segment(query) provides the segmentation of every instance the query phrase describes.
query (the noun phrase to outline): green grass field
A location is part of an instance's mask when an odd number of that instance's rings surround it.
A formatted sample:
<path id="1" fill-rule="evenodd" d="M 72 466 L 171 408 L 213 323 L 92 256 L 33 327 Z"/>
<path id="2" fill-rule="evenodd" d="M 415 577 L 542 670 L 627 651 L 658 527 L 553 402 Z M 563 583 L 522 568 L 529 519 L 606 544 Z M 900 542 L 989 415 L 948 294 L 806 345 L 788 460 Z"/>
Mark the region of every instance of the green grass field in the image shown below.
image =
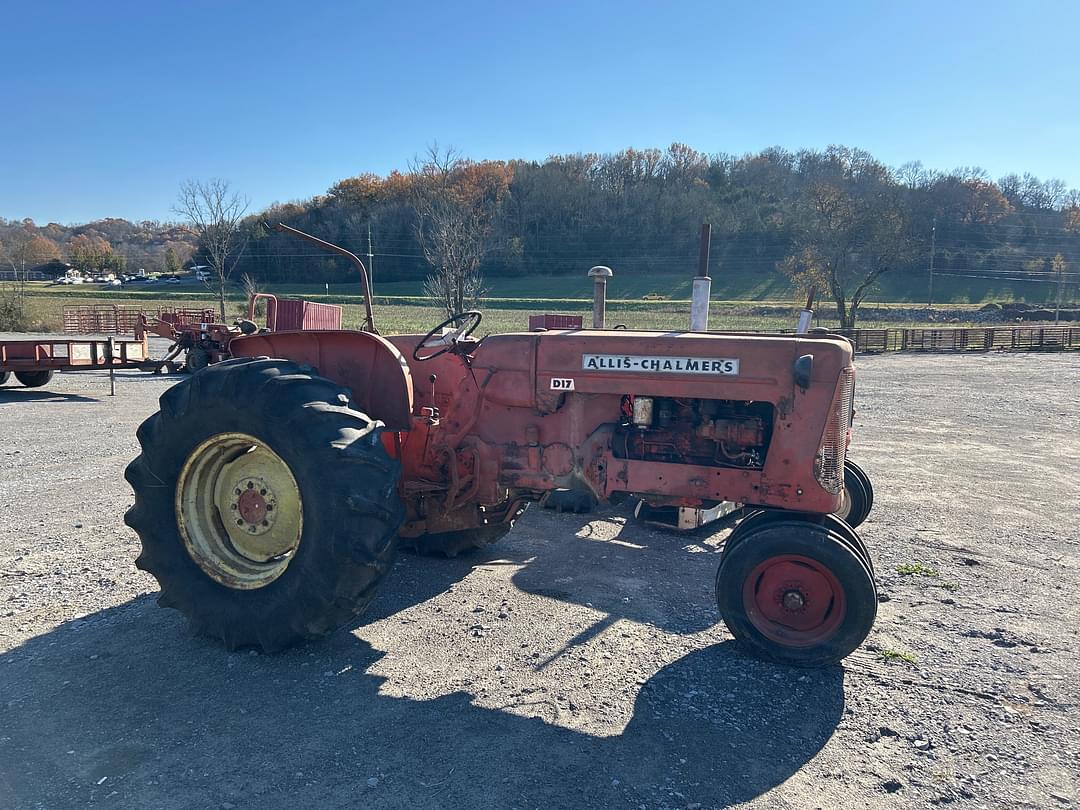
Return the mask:
<path id="1" fill-rule="evenodd" d="M 77 290 L 42 286 L 32 289 L 28 297 L 28 308 L 33 331 L 60 331 L 63 307 L 69 304 L 98 305 L 109 304 L 153 312 L 159 307 L 217 307 L 214 298 L 206 291 L 147 291 L 132 295 L 125 291 Z M 591 302 L 581 299 L 492 299 L 483 307 L 484 319 L 480 334 L 526 330 L 529 314 L 548 312 L 579 313 L 590 323 Z M 643 329 L 680 330 L 688 327 L 689 305 L 687 301 L 609 301 L 608 323 Z M 384 334 L 425 332 L 443 319 L 440 310 L 415 298 L 386 298 L 378 295 L 374 309 L 378 328 Z M 789 330 L 794 328 L 796 307 L 792 305 L 790 314 L 751 314 L 752 302 L 714 302 L 711 328 L 738 331 L 762 331 Z M 306 294 L 309 298 L 341 303 L 345 328 L 358 328 L 364 316 L 358 296 L 340 297 L 331 292 L 330 297 Z M 246 303 L 238 289 L 228 300 L 230 319 L 246 313 Z M 901 322 L 865 320 L 858 325 L 869 328 L 929 325 L 926 321 Z M 834 318 L 820 317 L 817 325 L 831 327 L 837 325 Z M 952 326 L 972 325 L 964 322 Z"/>
<path id="2" fill-rule="evenodd" d="M 588 311 L 592 295 L 591 281 L 584 272 L 570 276 L 491 277 L 487 281 L 488 292 L 486 309 L 568 312 Z M 676 274 L 620 273 L 617 267 L 607 290 L 612 309 L 637 317 L 663 319 L 663 308 L 687 302 L 691 293 L 691 272 Z M 1005 282 L 938 275 L 935 279 L 935 304 L 957 307 L 976 307 L 988 301 L 1043 303 L 1051 300 L 1055 292 L 1054 285 L 1035 282 Z M 801 296 L 779 273 L 741 272 L 725 268 L 713 278 L 712 297 L 715 304 L 747 307 L 757 303 L 797 305 Z M 161 285 L 104 290 L 91 285 L 64 287 L 34 284 L 32 294 L 83 301 L 88 299 L 179 302 L 206 301 L 213 296 L 200 285 Z M 893 305 L 909 307 L 926 303 L 928 277 L 925 273 L 907 274 L 885 275 L 880 286 L 865 302 L 867 306 Z M 359 282 L 343 284 L 303 284 L 267 285 L 266 291 L 282 295 L 302 296 L 312 300 L 347 305 L 361 302 L 361 288 Z M 386 305 L 425 306 L 421 281 L 380 282 L 376 265 L 374 284 L 377 304 Z M 823 313 L 831 309 L 827 302 L 821 301 Z M 232 295 L 241 297 L 238 285 Z"/>

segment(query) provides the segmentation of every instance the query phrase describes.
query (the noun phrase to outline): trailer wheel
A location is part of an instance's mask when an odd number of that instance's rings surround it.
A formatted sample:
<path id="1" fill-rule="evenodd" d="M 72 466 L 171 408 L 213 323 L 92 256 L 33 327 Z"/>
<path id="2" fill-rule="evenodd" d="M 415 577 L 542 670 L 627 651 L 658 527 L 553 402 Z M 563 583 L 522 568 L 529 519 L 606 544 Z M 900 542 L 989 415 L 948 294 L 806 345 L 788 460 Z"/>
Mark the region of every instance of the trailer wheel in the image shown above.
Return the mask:
<path id="1" fill-rule="evenodd" d="M 4 385 L 8 380 L 10 376 L 10 372 L 4 371 L 6 372 L 0 372 L 0 386 Z"/>
<path id="2" fill-rule="evenodd" d="M 124 521 L 139 534 L 143 548 L 135 564 L 159 580 L 161 606 L 176 608 L 188 618 L 196 632 L 221 639 L 228 648 L 257 647 L 269 652 L 325 635 L 359 615 L 374 596 L 377 585 L 390 568 L 404 511 L 397 490 L 401 464 L 389 457 L 381 441 L 382 424 L 347 406 L 348 394 L 333 382 L 304 372 L 299 365 L 285 360 L 243 359 L 217 364 L 173 387 L 159 398 L 161 410 L 142 423 L 137 434 L 143 452 L 125 470 L 136 497 Z"/>
<path id="3" fill-rule="evenodd" d="M 724 555 L 717 576 L 717 603 L 730 632 L 757 656 L 785 664 L 810 667 L 833 665 L 855 650 L 867 636 L 876 617 L 877 597 L 873 577 L 859 554 L 849 543 L 823 525 L 803 520 L 773 520 L 750 530 Z"/>
<path id="4" fill-rule="evenodd" d="M 31 388 L 41 387 L 49 383 L 54 375 L 54 371 L 50 370 L 44 370 L 42 371 L 18 371 L 14 372 L 16 379 L 26 387 Z"/>
<path id="5" fill-rule="evenodd" d="M 210 355 L 205 349 L 195 346 L 187 350 L 185 358 L 185 368 L 187 372 L 194 373 L 210 365 Z"/>

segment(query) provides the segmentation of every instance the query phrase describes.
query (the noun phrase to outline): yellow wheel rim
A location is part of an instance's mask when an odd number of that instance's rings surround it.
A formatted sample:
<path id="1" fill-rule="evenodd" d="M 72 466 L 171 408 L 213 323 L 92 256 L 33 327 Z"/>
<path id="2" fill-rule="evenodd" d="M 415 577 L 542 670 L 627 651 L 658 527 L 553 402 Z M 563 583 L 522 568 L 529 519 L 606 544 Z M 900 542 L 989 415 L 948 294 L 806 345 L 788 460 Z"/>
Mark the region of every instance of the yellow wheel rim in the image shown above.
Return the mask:
<path id="1" fill-rule="evenodd" d="M 267 444 L 252 436 L 240 433 L 220 433 L 202 442 L 189 456 L 181 472 L 176 491 L 176 511 L 181 535 L 190 557 L 214 580 L 233 589 L 256 589 L 267 585 L 283 573 L 295 555 L 302 534 L 302 501 L 299 488 L 287 464 Z"/>

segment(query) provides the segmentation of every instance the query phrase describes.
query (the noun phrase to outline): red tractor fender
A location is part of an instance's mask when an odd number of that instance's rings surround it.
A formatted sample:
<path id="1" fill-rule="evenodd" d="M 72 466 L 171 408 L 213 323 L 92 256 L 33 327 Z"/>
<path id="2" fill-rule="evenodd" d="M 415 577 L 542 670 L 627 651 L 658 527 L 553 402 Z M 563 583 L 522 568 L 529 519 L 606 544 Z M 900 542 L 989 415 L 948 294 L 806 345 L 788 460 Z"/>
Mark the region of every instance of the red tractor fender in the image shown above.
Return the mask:
<path id="1" fill-rule="evenodd" d="M 318 374 L 350 389 L 354 404 L 367 415 L 382 421 L 393 431 L 410 430 L 413 405 L 413 388 L 410 370 L 406 360 L 396 347 L 383 337 L 368 332 L 346 331 L 316 331 L 273 332 L 234 338 L 228 346 L 233 357 L 266 357 L 286 359 L 315 368 Z"/>

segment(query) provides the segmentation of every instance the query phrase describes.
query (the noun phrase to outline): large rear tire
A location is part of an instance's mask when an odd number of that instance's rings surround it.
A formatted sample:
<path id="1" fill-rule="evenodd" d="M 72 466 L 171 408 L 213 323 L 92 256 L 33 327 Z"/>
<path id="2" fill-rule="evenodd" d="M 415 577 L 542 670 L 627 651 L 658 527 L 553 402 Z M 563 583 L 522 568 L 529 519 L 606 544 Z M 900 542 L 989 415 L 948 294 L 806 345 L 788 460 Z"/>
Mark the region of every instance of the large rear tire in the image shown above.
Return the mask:
<path id="1" fill-rule="evenodd" d="M 139 534 L 143 549 L 135 565 L 153 575 L 161 585 L 159 604 L 183 612 L 197 632 L 221 639 L 228 648 L 255 647 L 271 652 L 308 639 L 321 638 L 359 615 L 373 598 L 377 586 L 391 566 L 404 510 L 397 489 L 401 465 L 388 455 L 380 439 L 382 424 L 349 407 L 347 391 L 286 360 L 239 359 L 217 364 L 169 389 L 160 399 L 161 410 L 139 426 L 138 437 L 142 451 L 125 472 L 136 498 L 124 521 Z"/>
<path id="2" fill-rule="evenodd" d="M 877 598 L 873 577 L 857 549 L 827 526 L 804 520 L 768 520 L 750 528 L 722 557 L 716 583 L 718 607 L 731 633 L 759 657 L 794 666 L 817 667 L 835 664 L 856 649 L 870 632 L 876 616 Z"/>
<path id="3" fill-rule="evenodd" d="M 49 370 L 41 371 L 18 371 L 14 372 L 16 378 L 24 387 L 33 388 L 41 387 L 49 383 L 53 377 L 55 371 Z"/>

